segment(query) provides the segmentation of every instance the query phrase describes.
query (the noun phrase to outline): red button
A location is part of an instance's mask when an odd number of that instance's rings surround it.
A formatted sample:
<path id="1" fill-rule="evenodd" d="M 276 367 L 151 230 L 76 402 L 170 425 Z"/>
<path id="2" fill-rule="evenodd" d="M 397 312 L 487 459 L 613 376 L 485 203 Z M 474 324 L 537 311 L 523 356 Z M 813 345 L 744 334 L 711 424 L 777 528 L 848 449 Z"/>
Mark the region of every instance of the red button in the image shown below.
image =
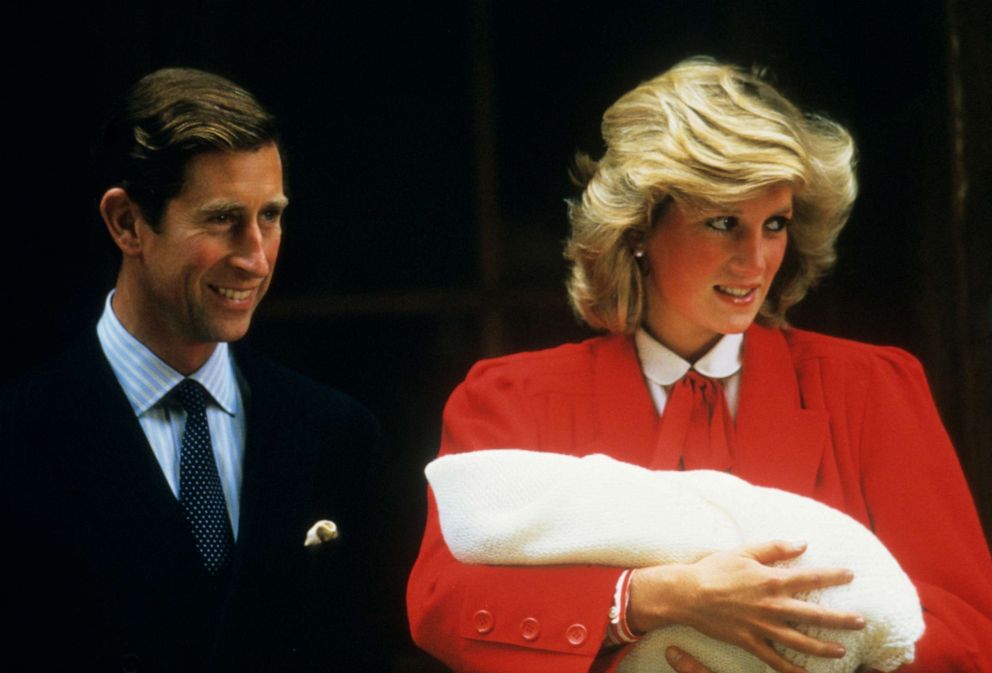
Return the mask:
<path id="1" fill-rule="evenodd" d="M 483 634 L 489 633 L 493 629 L 494 621 L 492 614 L 487 610 L 482 609 L 474 613 L 473 618 L 474 626 L 478 633 Z"/>
<path id="2" fill-rule="evenodd" d="M 573 624 L 566 629 L 566 637 L 569 643 L 574 646 L 580 646 L 586 641 L 588 633 L 587 628 L 581 624 Z"/>
<path id="3" fill-rule="evenodd" d="M 524 639 L 530 641 L 536 640 L 540 634 L 540 625 L 538 620 L 529 617 L 523 620 L 521 624 L 521 634 Z"/>

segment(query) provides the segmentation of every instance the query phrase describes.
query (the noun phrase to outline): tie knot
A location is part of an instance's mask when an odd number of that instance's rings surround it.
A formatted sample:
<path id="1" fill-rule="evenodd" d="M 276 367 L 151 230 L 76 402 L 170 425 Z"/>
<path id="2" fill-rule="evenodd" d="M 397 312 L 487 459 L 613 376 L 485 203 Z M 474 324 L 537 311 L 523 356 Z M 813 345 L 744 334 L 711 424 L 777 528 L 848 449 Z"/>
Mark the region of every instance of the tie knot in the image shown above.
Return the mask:
<path id="1" fill-rule="evenodd" d="M 682 379 L 686 384 L 690 385 L 696 389 L 703 391 L 708 390 L 713 390 L 719 384 L 712 379 L 700 373 L 694 369 L 689 369 Z"/>
<path id="2" fill-rule="evenodd" d="M 173 390 L 173 394 L 177 400 L 188 414 L 198 414 L 205 412 L 206 400 L 206 392 L 202 384 L 190 378 L 186 378 L 177 385 Z"/>
<path id="3" fill-rule="evenodd" d="M 700 373 L 694 369 L 690 369 L 684 376 L 679 383 L 695 393 L 700 395 L 705 402 L 710 406 L 714 405 L 719 396 L 722 394 L 722 384 L 718 381 L 710 378 Z"/>

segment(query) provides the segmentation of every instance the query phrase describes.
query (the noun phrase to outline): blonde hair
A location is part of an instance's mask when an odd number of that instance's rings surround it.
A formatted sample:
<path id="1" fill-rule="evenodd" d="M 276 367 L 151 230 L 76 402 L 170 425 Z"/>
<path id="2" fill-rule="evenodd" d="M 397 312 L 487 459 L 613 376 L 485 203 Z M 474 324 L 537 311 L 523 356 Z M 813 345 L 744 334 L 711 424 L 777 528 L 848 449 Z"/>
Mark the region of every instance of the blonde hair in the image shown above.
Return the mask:
<path id="1" fill-rule="evenodd" d="M 583 154 L 577 155 L 574 176 L 584 188 L 580 198 L 567 202 L 571 233 L 564 252 L 572 267 L 567 286 L 573 311 L 591 327 L 630 334 L 641 324 L 646 309 L 644 279 L 633 253 L 634 243 L 645 240 L 663 208 L 672 203 L 685 208 L 717 209 L 742 202 L 777 184 L 789 184 L 794 190 L 794 212 L 785 259 L 757 319 L 770 326 L 784 324 L 786 310 L 797 303 L 836 260 L 835 241 L 848 217 L 857 192 L 854 143 L 845 128 L 821 116 L 802 112 L 765 81 L 759 71 L 751 73 L 703 56 L 684 61 L 624 95 L 603 114 L 602 134 L 608 149 L 598 162 Z"/>

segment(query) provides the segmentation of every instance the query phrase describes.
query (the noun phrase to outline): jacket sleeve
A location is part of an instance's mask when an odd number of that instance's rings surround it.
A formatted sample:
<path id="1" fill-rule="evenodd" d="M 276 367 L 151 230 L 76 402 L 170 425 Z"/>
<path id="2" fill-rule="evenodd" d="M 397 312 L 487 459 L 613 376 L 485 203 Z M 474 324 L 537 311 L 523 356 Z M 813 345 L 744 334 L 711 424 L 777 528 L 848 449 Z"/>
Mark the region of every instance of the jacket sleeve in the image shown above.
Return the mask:
<path id="1" fill-rule="evenodd" d="M 407 606 L 414 642 L 459 673 L 520 671 L 564 673 L 606 669 L 619 652 L 614 650 L 613 656 L 599 656 L 614 588 L 622 569 L 592 566 L 501 567 L 463 564 L 454 559 L 444 541 L 433 496 L 428 491 L 428 517 L 421 549 L 408 583 Z M 441 454 L 495 448 L 539 448 L 539 431 L 526 394 L 526 377 L 497 361 L 480 363 L 450 397 L 444 413 Z"/>
<path id="2" fill-rule="evenodd" d="M 862 485 L 874 531 L 897 558 L 917 587 L 924 610 L 926 630 L 917 647 L 915 662 L 900 669 L 905 673 L 992 673 L 992 562 L 972 498 L 952 445 L 941 422 L 919 361 L 902 351 L 887 348 L 874 363 L 862 429 L 861 451 Z"/>

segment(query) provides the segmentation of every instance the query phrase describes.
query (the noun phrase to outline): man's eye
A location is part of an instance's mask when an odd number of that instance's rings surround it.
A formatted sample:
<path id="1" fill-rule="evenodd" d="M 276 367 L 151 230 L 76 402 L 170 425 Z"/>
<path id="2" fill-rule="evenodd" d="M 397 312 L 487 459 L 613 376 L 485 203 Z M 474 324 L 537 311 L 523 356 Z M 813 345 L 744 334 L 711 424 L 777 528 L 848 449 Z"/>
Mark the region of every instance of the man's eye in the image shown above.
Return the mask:
<path id="1" fill-rule="evenodd" d="M 217 213 L 210 216 L 209 220 L 211 223 L 224 224 L 231 222 L 233 218 L 230 213 Z"/>
<path id="2" fill-rule="evenodd" d="M 775 232 L 783 231 L 787 228 L 791 221 L 789 218 L 782 216 L 778 216 L 768 220 L 765 225 L 766 229 Z"/>
<path id="3" fill-rule="evenodd" d="M 710 228 L 721 231 L 729 231 L 738 225 L 737 218 L 733 216 L 718 216 L 706 220 L 705 224 Z"/>
<path id="4" fill-rule="evenodd" d="M 262 212 L 261 215 L 262 219 L 268 221 L 278 221 L 281 216 L 281 211 L 277 209 L 269 209 Z"/>

